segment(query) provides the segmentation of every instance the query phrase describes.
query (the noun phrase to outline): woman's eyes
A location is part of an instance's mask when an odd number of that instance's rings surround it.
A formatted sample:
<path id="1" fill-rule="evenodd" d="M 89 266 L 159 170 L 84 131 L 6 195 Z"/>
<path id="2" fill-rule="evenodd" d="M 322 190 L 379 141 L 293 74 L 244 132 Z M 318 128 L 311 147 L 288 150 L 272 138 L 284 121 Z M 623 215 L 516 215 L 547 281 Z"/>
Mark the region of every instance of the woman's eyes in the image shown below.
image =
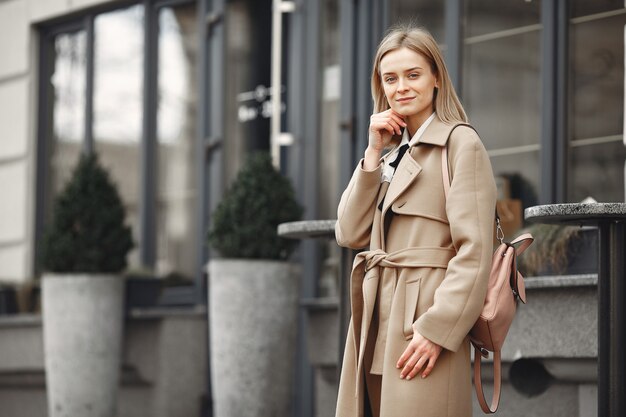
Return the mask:
<path id="1" fill-rule="evenodd" d="M 410 73 L 408 76 L 409 79 L 414 79 L 418 78 L 420 74 L 418 73 Z M 396 77 L 386 77 L 385 80 L 386 83 L 391 83 L 395 81 L 396 79 Z"/>

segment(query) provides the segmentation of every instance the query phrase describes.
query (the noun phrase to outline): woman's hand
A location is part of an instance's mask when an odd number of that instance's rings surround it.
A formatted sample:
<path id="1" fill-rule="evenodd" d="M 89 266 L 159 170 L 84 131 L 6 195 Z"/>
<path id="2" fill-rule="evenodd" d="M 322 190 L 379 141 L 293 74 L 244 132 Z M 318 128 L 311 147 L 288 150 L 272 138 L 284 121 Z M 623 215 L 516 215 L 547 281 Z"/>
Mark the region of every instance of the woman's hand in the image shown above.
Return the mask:
<path id="1" fill-rule="evenodd" d="M 402 135 L 402 128 L 407 126 L 404 120 L 404 116 L 396 112 L 390 108 L 383 112 L 372 114 L 370 119 L 368 147 L 365 152 L 365 158 L 364 169 L 371 170 L 378 166 L 380 156 L 384 148 L 388 146 L 394 134 Z"/>
<path id="2" fill-rule="evenodd" d="M 414 334 L 412 339 L 398 361 L 396 367 L 401 369 L 400 378 L 405 378 L 409 380 L 418 375 L 424 366 L 426 367 L 421 374 L 422 378 L 426 378 L 431 372 L 442 350 L 442 347 L 432 342 L 424 337 L 414 329 Z"/>

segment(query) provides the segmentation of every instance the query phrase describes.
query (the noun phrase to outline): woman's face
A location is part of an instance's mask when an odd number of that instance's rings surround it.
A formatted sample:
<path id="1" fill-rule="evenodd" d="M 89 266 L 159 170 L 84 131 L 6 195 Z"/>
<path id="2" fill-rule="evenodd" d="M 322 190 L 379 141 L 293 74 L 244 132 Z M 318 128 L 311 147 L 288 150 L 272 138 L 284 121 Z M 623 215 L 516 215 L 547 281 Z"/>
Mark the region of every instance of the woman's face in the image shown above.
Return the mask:
<path id="1" fill-rule="evenodd" d="M 405 47 L 401 47 L 385 54 L 380 63 L 381 79 L 386 97 L 391 108 L 395 111 L 407 117 L 416 116 L 423 121 L 432 113 L 434 93 L 434 88 L 439 86 L 438 81 L 425 57 Z"/>

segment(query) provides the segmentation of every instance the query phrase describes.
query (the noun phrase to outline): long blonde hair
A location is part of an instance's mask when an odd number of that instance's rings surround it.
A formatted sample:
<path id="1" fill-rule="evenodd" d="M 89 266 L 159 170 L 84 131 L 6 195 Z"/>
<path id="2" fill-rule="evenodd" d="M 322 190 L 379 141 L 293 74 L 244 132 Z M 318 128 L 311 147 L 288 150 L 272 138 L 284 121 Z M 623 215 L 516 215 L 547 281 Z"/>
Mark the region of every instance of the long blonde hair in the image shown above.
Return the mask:
<path id="1" fill-rule="evenodd" d="M 385 111 L 390 108 L 384 92 L 380 71 L 380 62 L 387 53 L 400 48 L 405 47 L 421 55 L 429 62 L 432 71 L 439 81 L 439 88 L 435 88 L 433 107 L 439 118 L 446 123 L 467 123 L 468 119 L 466 114 L 452 84 L 441 52 L 436 42 L 430 33 L 425 28 L 409 25 L 392 27 L 380 43 L 377 50 L 373 64 L 371 79 L 371 87 L 374 104 L 374 113 Z"/>

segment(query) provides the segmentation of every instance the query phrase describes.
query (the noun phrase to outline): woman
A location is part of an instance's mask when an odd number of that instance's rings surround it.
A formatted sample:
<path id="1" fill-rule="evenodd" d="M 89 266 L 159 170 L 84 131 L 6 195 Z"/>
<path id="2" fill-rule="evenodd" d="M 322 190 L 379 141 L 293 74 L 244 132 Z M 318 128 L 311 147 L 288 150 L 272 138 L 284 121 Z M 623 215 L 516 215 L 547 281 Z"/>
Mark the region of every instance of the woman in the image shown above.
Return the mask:
<path id="1" fill-rule="evenodd" d="M 479 137 L 467 123 L 466 115 L 452 85 L 440 51 L 433 37 L 425 29 L 408 27 L 391 30 L 379 45 L 374 62 L 371 81 L 375 110 L 370 119 L 368 146 L 339 202 L 336 236 L 339 245 L 356 249 L 369 246 L 369 250 L 358 254 L 354 262 L 351 280 L 351 299 L 352 313 L 344 355 L 336 417 L 368 416 L 397 417 L 463 417 L 472 415 L 469 331 L 480 313 L 485 297 L 493 247 L 493 230 L 496 189 L 489 158 Z M 447 147 L 451 184 L 447 200 L 444 196 L 442 158 L 443 147 Z M 383 157 L 381 152 L 392 144 L 396 146 Z"/>

